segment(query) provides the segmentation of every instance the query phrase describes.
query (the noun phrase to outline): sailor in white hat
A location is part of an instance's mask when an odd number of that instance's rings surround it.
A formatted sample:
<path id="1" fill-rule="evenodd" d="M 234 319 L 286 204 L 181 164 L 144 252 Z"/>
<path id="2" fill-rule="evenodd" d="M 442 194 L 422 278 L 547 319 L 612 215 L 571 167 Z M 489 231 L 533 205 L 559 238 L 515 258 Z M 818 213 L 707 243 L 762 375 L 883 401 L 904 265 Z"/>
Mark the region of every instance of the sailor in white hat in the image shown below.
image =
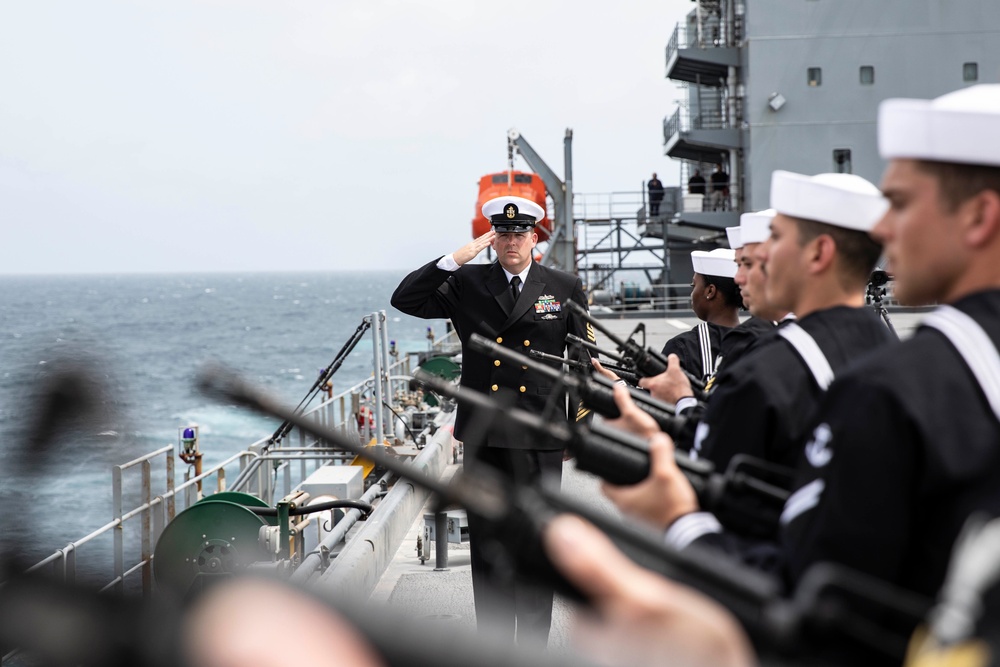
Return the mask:
<path id="1" fill-rule="evenodd" d="M 770 307 L 766 300 L 762 263 L 755 259 L 756 248 L 770 237 L 770 224 L 776 212 L 773 208 L 760 211 L 744 213 L 740 218 L 740 238 L 743 245 L 738 254 L 737 261 L 738 267 L 735 279 L 741 290 L 745 307 L 753 316 L 762 320 L 777 322 L 787 317 L 789 313 Z"/>
<path id="2" fill-rule="evenodd" d="M 723 367 L 734 363 L 756 344 L 760 336 L 773 330 L 776 322 L 784 317 L 787 313 L 775 313 L 768 308 L 763 293 L 763 276 L 759 262 L 756 263 L 757 271 L 750 275 L 755 265 L 754 252 L 759 243 L 767 239 L 770 233 L 770 221 L 774 214 L 773 208 L 764 211 L 743 213 L 740 217 L 740 226 L 726 229 L 731 246 L 734 250 L 737 269 L 733 279 L 740 290 L 743 306 L 752 316 L 723 336 L 721 352 L 717 373 L 721 372 Z"/>
<path id="3" fill-rule="evenodd" d="M 723 334 L 739 324 L 738 311 L 741 306 L 739 290 L 733 279 L 736 269 L 734 250 L 726 248 L 718 248 L 711 251 L 691 251 L 693 271 L 691 298 L 692 308 L 696 316 L 702 321 L 695 327 L 668 340 L 662 351 L 664 356 L 677 354 L 681 369 L 705 381 L 714 376 Z"/>
<path id="4" fill-rule="evenodd" d="M 814 491 L 800 491 L 797 511 L 786 510 L 785 534 L 791 574 L 796 577 L 817 560 L 838 561 L 931 599 L 937 596 L 954 542 L 971 512 L 1000 515 L 1000 216 L 1000 85 L 978 85 L 931 100 L 886 100 L 880 107 L 878 129 L 880 154 L 889 161 L 881 186 L 891 205 L 871 233 L 884 244 L 888 272 L 894 276 L 894 296 L 905 304 L 946 304 L 929 314 L 912 337 L 890 351 L 874 356 L 832 384 L 805 452 L 803 483 Z"/>

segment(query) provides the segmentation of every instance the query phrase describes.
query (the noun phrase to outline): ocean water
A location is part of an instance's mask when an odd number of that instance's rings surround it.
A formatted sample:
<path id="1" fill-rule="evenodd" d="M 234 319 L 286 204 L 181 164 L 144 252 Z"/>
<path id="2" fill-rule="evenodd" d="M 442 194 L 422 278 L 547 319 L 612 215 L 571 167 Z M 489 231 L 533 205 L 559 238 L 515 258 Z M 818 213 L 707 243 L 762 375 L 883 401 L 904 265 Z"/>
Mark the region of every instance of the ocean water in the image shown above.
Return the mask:
<path id="1" fill-rule="evenodd" d="M 291 405 L 297 405 L 365 317 L 375 311 L 386 310 L 389 335 L 402 351 L 427 350 L 426 329 L 431 325 L 438 336 L 445 334 L 445 322 L 417 320 L 390 308 L 389 296 L 405 272 L 278 273 L 179 275 L 0 276 L 0 497 L 5 499 L 2 537 L 31 563 L 112 520 L 110 468 L 177 440 L 180 427 L 197 422 L 206 465 L 224 459 L 278 428 L 278 421 L 215 402 L 197 393 L 192 384 L 200 367 L 209 360 L 229 365 Z M 86 367 L 95 410 L 83 425 L 59 438 L 57 456 L 39 462 L 33 475 L 15 465 L 33 433 L 31 424 L 40 391 L 60 370 L 74 365 Z M 368 333 L 333 379 L 335 394 L 370 376 L 372 347 Z"/>

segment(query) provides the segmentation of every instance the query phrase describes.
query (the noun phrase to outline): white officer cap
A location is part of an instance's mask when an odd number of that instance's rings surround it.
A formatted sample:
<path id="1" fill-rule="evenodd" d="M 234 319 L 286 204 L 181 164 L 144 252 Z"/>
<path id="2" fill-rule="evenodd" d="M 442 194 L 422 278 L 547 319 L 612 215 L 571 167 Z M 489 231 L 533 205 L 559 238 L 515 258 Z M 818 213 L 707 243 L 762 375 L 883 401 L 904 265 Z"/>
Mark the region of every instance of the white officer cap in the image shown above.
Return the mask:
<path id="1" fill-rule="evenodd" d="M 545 210 L 536 203 L 526 198 L 508 195 L 494 198 L 485 202 L 482 208 L 482 215 L 490 220 L 493 227 L 498 233 L 511 232 L 524 232 L 533 230 L 537 222 L 545 217 Z"/>
<path id="2" fill-rule="evenodd" d="M 820 222 L 846 229 L 869 232 L 888 210 L 888 202 L 875 185 L 857 175 L 837 173 L 826 173 L 813 176 L 808 176 L 780 170 L 772 173 L 770 196 L 771 207 L 779 213 L 793 217 Z"/>
<path id="3" fill-rule="evenodd" d="M 731 249 L 735 250 L 743 247 L 741 233 L 741 229 L 738 225 L 734 227 L 727 227 L 726 230 L 727 238 Z"/>
<path id="4" fill-rule="evenodd" d="M 887 99 L 880 104 L 878 122 L 878 139 L 880 156 L 885 159 L 902 158 L 981 165 L 1000 166 L 1000 84 L 981 84 L 953 92 L 932 100 L 912 99 Z"/>
<path id="5" fill-rule="evenodd" d="M 729 278 L 734 278 L 736 273 L 735 253 L 734 249 L 719 248 L 709 252 L 705 251 L 692 251 L 691 256 L 694 271 L 699 274 Z"/>
<path id="6" fill-rule="evenodd" d="M 740 225 L 741 235 L 744 245 L 765 242 L 770 236 L 770 225 L 771 221 L 777 212 L 775 209 L 766 209 L 761 211 L 744 213 L 740 217 Z"/>

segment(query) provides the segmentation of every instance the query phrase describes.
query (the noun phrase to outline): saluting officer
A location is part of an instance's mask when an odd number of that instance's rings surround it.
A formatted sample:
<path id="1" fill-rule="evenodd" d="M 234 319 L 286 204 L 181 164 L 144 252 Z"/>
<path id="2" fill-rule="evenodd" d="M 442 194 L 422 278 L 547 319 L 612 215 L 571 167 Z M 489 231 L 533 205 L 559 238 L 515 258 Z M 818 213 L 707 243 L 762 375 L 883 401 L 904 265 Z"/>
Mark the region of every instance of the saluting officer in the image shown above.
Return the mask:
<path id="1" fill-rule="evenodd" d="M 566 348 L 565 337 L 569 333 L 594 341 L 593 330 L 564 305 L 569 300 L 585 306 L 587 300 L 579 277 L 534 263 L 531 254 L 537 243 L 536 224 L 546 212 L 534 202 L 517 196 L 503 196 L 485 202 L 481 213 L 492 222 L 491 230 L 453 253 L 436 259 L 405 277 L 392 296 L 391 304 L 402 312 L 422 318 L 450 318 L 463 346 L 461 386 L 493 396 L 504 394 L 515 407 L 541 413 L 546 410 L 556 418 L 565 419 L 565 402 L 561 394 L 554 396 L 550 381 L 525 368 L 479 353 L 466 344 L 474 332 L 491 338 L 501 345 L 526 355 L 531 348 L 562 357 Z M 552 592 L 497 580 L 493 554 L 501 553 L 490 525 L 482 525 L 469 516 L 471 558 L 478 626 L 502 635 L 522 641 L 546 642 L 551 620 Z M 465 465 L 488 464 L 510 476 L 518 483 L 533 483 L 541 474 L 561 476 L 563 454 L 548 444 L 507 432 L 501 424 L 488 427 L 470 421 L 472 413 L 459 405 L 455 428 L 456 439 L 479 438 L 467 443 Z M 497 252 L 497 263 L 472 265 L 471 261 L 489 245 Z"/>

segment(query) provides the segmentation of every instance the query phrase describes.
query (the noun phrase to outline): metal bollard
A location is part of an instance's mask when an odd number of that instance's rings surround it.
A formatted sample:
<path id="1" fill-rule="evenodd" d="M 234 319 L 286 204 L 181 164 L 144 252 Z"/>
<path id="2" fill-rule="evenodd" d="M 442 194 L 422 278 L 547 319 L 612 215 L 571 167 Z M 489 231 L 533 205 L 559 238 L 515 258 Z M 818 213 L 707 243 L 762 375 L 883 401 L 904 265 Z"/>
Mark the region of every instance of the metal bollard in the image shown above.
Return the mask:
<path id="1" fill-rule="evenodd" d="M 448 540 L 447 527 L 448 517 L 445 511 L 440 511 L 435 514 L 435 571 L 448 571 Z"/>

